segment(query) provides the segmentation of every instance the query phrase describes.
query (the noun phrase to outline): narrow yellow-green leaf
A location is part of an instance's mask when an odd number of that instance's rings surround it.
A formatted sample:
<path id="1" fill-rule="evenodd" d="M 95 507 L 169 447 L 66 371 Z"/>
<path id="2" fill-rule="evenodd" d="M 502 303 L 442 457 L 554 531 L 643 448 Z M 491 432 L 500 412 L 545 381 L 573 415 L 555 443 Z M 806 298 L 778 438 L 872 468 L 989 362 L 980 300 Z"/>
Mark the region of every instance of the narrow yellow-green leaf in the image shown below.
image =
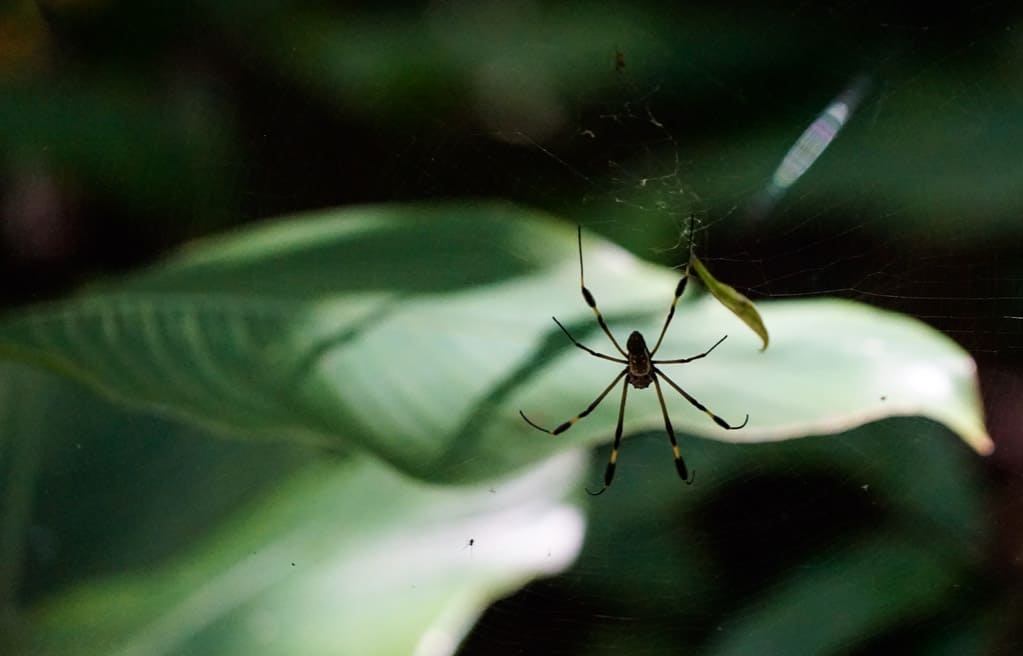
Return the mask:
<path id="1" fill-rule="evenodd" d="M 729 285 L 718 281 L 708 270 L 695 254 L 691 254 L 689 267 L 698 275 L 711 294 L 740 319 L 756 334 L 761 338 L 763 344 L 761 350 L 766 350 L 769 343 L 769 337 L 768 332 L 760 315 L 752 301 Z"/>

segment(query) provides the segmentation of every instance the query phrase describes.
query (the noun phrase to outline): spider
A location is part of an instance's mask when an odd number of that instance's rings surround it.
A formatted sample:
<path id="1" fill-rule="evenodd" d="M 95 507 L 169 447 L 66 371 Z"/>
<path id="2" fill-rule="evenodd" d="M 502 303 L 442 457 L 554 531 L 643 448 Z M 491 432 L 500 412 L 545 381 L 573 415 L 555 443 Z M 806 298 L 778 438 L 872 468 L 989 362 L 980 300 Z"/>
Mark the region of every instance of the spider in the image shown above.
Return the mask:
<path id="1" fill-rule="evenodd" d="M 597 306 L 594 296 L 585 286 L 582 253 L 581 225 L 577 232 L 580 269 L 580 283 L 582 295 L 586 303 L 593 311 L 600 327 L 623 358 L 619 358 L 595 351 L 577 341 L 556 318 L 551 317 L 575 346 L 596 357 L 625 365 L 625 367 L 585 410 L 551 430 L 546 429 L 532 421 L 520 409 L 520 415 L 531 427 L 552 435 L 560 435 L 594 410 L 623 378 L 622 393 L 612 451 L 605 471 L 602 489 L 597 492 L 585 491 L 595 496 L 603 493 L 612 484 L 623 430 L 623 420 L 629 384 L 638 389 L 644 389 L 653 384 L 657 394 L 666 429 L 672 448 L 677 471 L 680 478 L 688 484 L 693 482 L 681 455 L 667 410 L 660 382 L 662 379 L 696 408 L 706 414 L 723 429 L 734 430 L 742 428 L 748 423 L 748 413 L 742 424 L 733 426 L 711 411 L 663 373 L 657 366 L 668 364 L 684 364 L 706 357 L 728 337 L 723 337 L 707 350 L 697 355 L 686 358 L 663 360 L 654 359 L 674 315 L 676 306 L 686 287 L 689 275 L 688 266 L 676 287 L 673 299 L 658 339 L 652 350 L 648 348 L 645 339 L 639 331 L 630 332 L 624 351 L 609 329 Z"/>

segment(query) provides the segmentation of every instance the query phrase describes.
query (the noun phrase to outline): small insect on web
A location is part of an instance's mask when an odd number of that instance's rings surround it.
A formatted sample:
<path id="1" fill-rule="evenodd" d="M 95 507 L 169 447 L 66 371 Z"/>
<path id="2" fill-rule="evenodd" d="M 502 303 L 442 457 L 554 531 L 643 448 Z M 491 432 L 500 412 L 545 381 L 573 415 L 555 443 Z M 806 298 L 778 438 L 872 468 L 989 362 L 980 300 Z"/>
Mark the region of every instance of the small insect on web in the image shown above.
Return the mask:
<path id="1" fill-rule="evenodd" d="M 592 495 L 600 495 L 612 484 L 623 430 L 623 419 L 629 385 L 641 390 L 654 385 L 673 452 L 678 476 L 689 485 L 692 481 L 679 449 L 677 441 L 667 410 L 660 382 L 662 379 L 696 408 L 706 414 L 723 429 L 735 430 L 745 427 L 749 418 L 748 413 L 741 424 L 733 426 L 711 411 L 663 373 L 657 365 L 684 364 L 706 357 L 726 339 L 726 335 L 704 352 L 687 358 L 660 360 L 654 359 L 674 315 L 677 304 L 685 289 L 689 276 L 688 265 L 676 287 L 673 299 L 660 334 L 652 350 L 648 348 L 644 338 L 638 330 L 630 333 L 624 351 L 609 329 L 597 306 L 594 296 L 585 286 L 580 225 L 577 232 L 579 256 L 581 292 L 586 303 L 593 311 L 600 327 L 623 358 L 616 357 L 595 351 L 576 340 L 556 318 L 551 317 L 575 346 L 596 357 L 625 365 L 625 367 L 585 410 L 551 430 L 542 427 L 532 421 L 520 409 L 520 415 L 531 426 L 550 435 L 559 435 L 592 412 L 624 377 L 622 393 L 612 451 L 605 471 L 603 488 L 597 492 L 586 491 Z M 692 247 L 692 222 L 690 222 L 690 250 Z"/>

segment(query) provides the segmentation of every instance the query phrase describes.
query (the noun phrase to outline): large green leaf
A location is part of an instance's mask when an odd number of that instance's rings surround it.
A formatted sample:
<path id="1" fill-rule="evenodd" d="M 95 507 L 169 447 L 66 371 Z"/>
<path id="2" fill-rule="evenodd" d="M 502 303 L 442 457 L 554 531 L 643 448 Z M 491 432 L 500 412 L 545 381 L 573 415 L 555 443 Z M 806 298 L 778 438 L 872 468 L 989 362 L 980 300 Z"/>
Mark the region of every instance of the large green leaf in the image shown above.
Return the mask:
<path id="1" fill-rule="evenodd" d="M 760 604 L 732 622 L 707 652 L 713 656 L 738 655 L 757 653 L 783 653 L 797 643 L 808 653 L 840 653 L 880 631 L 920 618 L 943 602 L 946 591 L 956 583 L 956 572 L 926 545 L 895 539 L 888 535 L 808 561 L 804 566 L 804 570 L 768 595 Z M 823 598 L 832 609 L 827 622 L 817 613 L 810 611 Z"/>
<path id="2" fill-rule="evenodd" d="M 583 452 L 567 452 L 523 473 L 473 486 L 437 486 L 410 479 L 370 457 L 337 458 L 325 451 L 288 444 L 215 439 L 189 425 L 127 410 L 52 376 L 5 365 L 0 368 L 0 408 L 5 420 L 0 437 L 0 604 L 3 608 L 0 654 L 224 654 L 451 653 L 486 606 L 538 576 L 552 576 L 572 563 L 581 546 L 584 529 L 579 486 L 587 462 Z"/>
<path id="3" fill-rule="evenodd" d="M 871 648 L 886 633 L 913 635 L 915 641 L 939 642 L 958 636 L 977 613 L 985 613 L 986 582 L 978 567 L 990 538 L 983 463 L 938 424 L 917 418 L 892 418 L 834 436 L 743 446 L 698 439 L 687 444 L 687 459 L 696 472 L 695 485 L 680 486 L 662 430 L 636 435 L 626 446 L 613 489 L 591 503 L 593 516 L 583 552 L 571 573 L 552 582 L 536 584 L 488 616 L 495 622 L 481 627 L 478 637 L 518 636 L 556 607 L 561 621 L 588 627 L 579 645 L 564 652 L 592 655 L 618 654 L 626 644 L 630 654 L 675 653 L 681 643 L 693 654 L 709 653 L 712 647 L 737 653 L 846 654 L 852 641 L 869 639 Z M 512 646 L 551 654 L 562 641 L 550 636 L 538 646 L 526 636 Z M 834 584 L 836 604 L 812 603 Z M 593 463 L 588 481 L 596 482 L 604 468 L 603 457 Z"/>
<path id="4" fill-rule="evenodd" d="M 186 547 L 141 568 L 120 562 L 112 575 L 85 581 L 33 607 L 21 619 L 21 653 L 141 656 L 168 654 L 364 654 L 451 654 L 486 605 L 537 576 L 557 573 L 572 563 L 581 547 L 585 523 L 575 498 L 585 460 L 582 453 L 566 453 L 523 475 L 474 487 L 435 487 L 408 478 L 369 458 L 348 458 L 341 464 L 326 458 L 288 476 Z M 119 528 L 123 532 L 139 531 L 143 540 L 160 532 L 152 524 L 195 528 L 197 514 L 185 507 L 175 509 L 184 516 Z M 152 481 L 148 501 L 167 493 L 164 481 Z M 91 540 L 102 528 L 102 519 L 86 516 L 77 521 L 94 524 Z M 212 463 L 205 462 L 187 471 L 194 478 Z M 132 562 L 132 555 L 109 554 Z"/>
<path id="5" fill-rule="evenodd" d="M 533 430 L 516 415 L 522 408 L 538 423 L 554 426 L 583 409 L 617 373 L 616 366 L 574 349 L 548 317 L 555 315 L 580 338 L 601 351 L 613 348 L 599 332 L 579 294 L 573 230 L 548 218 L 502 205 L 370 207 L 311 215 L 202 243 L 148 272 L 89 291 L 78 298 L 23 312 L 0 323 L 0 348 L 4 353 L 62 369 L 117 398 L 245 435 L 272 436 L 370 452 L 409 473 L 433 481 L 476 480 L 506 473 L 561 450 L 608 440 L 617 404 L 607 403 L 566 434 L 554 439 Z M 678 397 L 668 399 L 677 427 L 715 439 L 752 443 L 836 431 L 890 415 L 923 415 L 948 425 L 982 454 L 991 449 L 982 421 L 973 361 L 954 342 L 915 320 L 846 301 L 822 299 L 761 303 L 762 315 L 774 338 L 766 353 L 738 320 L 711 298 L 682 301 L 659 355 L 672 359 L 702 352 L 726 333 L 732 336 L 704 360 L 666 368 L 679 384 L 721 416 L 738 424 L 749 413 L 748 427 L 724 432 Z M 614 245 L 586 238 L 587 282 L 612 328 L 623 337 L 631 329 L 657 334 L 678 274 L 638 261 Z M 655 428 L 663 423 L 653 393 L 630 395 L 628 429 Z"/>

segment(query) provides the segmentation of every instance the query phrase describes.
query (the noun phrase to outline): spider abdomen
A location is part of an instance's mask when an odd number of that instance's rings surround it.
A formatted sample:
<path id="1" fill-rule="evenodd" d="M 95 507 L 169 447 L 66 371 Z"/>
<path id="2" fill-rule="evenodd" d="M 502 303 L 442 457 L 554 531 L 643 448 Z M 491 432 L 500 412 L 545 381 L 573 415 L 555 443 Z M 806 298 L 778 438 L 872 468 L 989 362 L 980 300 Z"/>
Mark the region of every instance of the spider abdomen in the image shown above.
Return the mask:
<path id="1" fill-rule="evenodd" d="M 630 335 L 627 342 L 628 362 L 628 382 L 639 390 L 648 387 L 652 381 L 652 366 L 650 353 L 643 337 L 638 331 L 633 331 Z"/>

